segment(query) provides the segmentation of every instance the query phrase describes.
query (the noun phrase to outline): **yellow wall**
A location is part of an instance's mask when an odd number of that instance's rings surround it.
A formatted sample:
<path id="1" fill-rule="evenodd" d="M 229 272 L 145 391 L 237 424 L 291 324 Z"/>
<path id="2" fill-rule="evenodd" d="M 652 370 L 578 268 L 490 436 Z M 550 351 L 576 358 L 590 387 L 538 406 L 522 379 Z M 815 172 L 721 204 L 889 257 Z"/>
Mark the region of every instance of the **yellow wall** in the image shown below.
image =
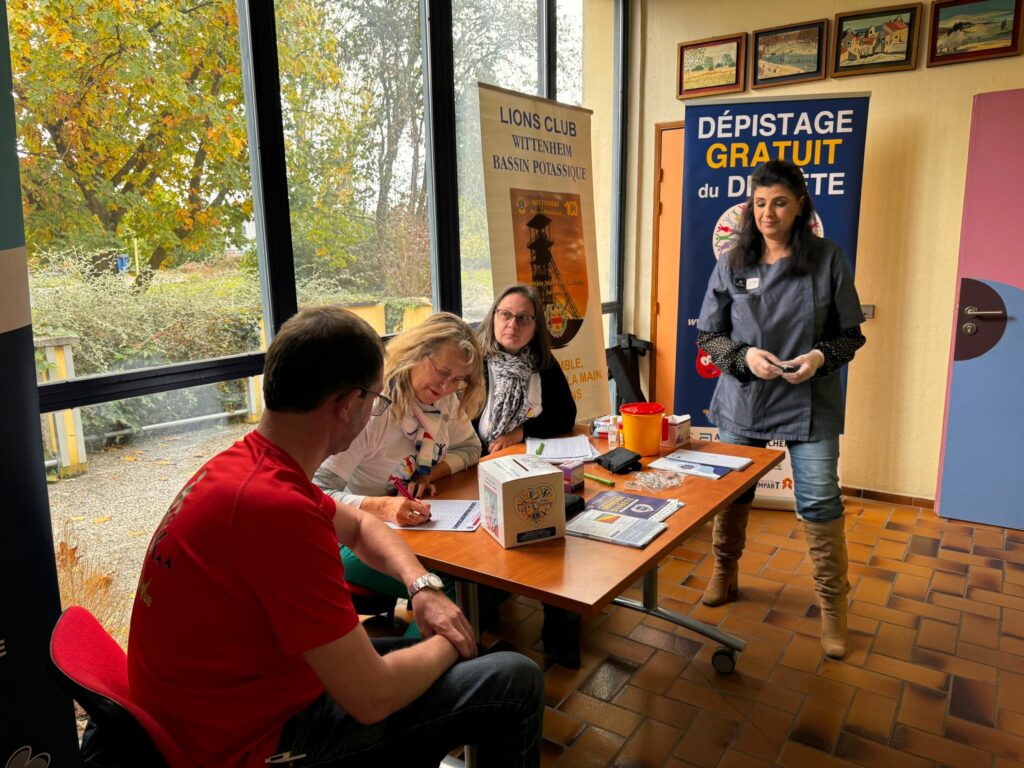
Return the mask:
<path id="1" fill-rule="evenodd" d="M 932 68 L 924 67 L 930 3 L 926 3 L 917 70 L 837 79 L 734 94 L 740 97 L 871 92 L 856 279 L 863 303 L 876 305 L 877 317 L 863 324 L 868 343 L 852 364 L 849 377 L 848 415 L 841 470 L 844 485 L 934 499 L 940 444 L 972 100 L 975 93 L 1024 87 L 1024 58 L 1017 57 Z M 626 329 L 650 339 L 653 168 L 655 123 L 685 119 L 684 103 L 675 99 L 675 56 L 678 42 L 816 19 L 886 4 L 876 2 L 829 2 L 798 0 L 783 4 L 749 0 L 633 0 L 631 30 L 630 165 L 626 249 Z M 612 112 L 611 91 L 606 87 L 588 92 L 585 105 L 600 115 Z M 584 8 L 610 20 L 607 0 L 592 0 Z M 603 80 L 608 66 L 586 59 L 588 80 L 595 66 Z"/>

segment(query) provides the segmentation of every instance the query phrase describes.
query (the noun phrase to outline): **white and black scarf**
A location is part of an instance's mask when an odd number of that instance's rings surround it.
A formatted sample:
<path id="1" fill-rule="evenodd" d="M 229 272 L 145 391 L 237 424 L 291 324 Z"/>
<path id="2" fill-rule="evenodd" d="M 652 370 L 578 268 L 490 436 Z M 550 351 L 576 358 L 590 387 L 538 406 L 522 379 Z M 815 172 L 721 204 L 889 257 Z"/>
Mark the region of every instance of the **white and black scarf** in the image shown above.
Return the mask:
<path id="1" fill-rule="evenodd" d="M 513 355 L 499 351 L 488 357 L 490 394 L 490 435 L 492 439 L 508 433 L 526 421 L 529 405 L 527 394 L 530 380 L 535 368 L 535 358 L 531 348 L 527 346 L 517 354 Z"/>

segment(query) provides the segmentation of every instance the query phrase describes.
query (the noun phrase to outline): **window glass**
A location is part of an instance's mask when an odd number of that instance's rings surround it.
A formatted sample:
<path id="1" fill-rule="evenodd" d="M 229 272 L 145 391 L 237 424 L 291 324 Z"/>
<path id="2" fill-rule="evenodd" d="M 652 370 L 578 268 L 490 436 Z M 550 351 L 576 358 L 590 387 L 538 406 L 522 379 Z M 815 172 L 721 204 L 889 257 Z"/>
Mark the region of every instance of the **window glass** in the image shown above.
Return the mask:
<path id="1" fill-rule="evenodd" d="M 614 54 L 614 4 L 595 0 L 558 0 L 558 63 L 560 99 L 592 110 L 591 125 L 593 180 L 596 209 L 595 222 L 601 301 L 614 301 L 615 293 L 612 283 L 611 223 L 615 214 L 613 180 L 614 150 L 614 105 L 615 83 Z M 582 101 L 576 103 L 577 93 Z"/>
<path id="2" fill-rule="evenodd" d="M 460 232 L 460 246 L 462 265 L 463 315 L 469 322 L 481 320 L 493 298 L 485 198 L 482 174 L 477 83 L 482 82 L 529 94 L 538 94 L 537 0 L 453 0 L 453 26 Z"/>
<path id="3" fill-rule="evenodd" d="M 52 526 L 62 605 L 81 604 L 92 610 L 106 627 L 125 642 L 132 602 L 146 547 L 156 527 L 180 489 L 204 462 L 252 430 L 261 408 L 261 376 L 122 400 L 42 416 Z"/>
<path id="4" fill-rule="evenodd" d="M 292 236 L 299 304 L 341 303 L 362 313 L 380 333 L 392 333 L 423 320 L 431 311 L 431 267 L 428 210 L 422 57 L 418 1 L 410 0 L 338 0 L 326 3 L 309 0 L 283 0 L 275 4 Z"/>
<path id="5" fill-rule="evenodd" d="M 251 234 L 252 200 L 235 0 L 182 4 L 127 0 L 113 4 L 91 0 L 75 4 L 74 10 L 32 0 L 12 0 L 7 4 L 33 321 L 40 373 L 44 378 L 63 378 L 255 351 L 261 347 L 259 286 Z M 46 358 L 56 339 L 71 352 L 59 365 Z"/>

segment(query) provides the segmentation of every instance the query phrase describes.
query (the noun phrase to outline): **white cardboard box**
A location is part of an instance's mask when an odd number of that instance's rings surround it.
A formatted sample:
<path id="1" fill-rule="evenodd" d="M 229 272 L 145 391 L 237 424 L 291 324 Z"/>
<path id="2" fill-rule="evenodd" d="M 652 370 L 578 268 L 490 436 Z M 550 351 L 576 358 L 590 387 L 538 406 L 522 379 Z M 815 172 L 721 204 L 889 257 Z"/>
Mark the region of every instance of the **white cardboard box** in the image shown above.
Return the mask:
<path id="1" fill-rule="evenodd" d="M 478 466 L 479 497 L 483 504 L 482 523 L 484 528 L 498 543 L 507 548 L 564 536 L 565 514 L 563 482 L 564 478 L 561 470 L 547 462 L 524 454 L 504 457 L 482 462 Z"/>
<path id="2" fill-rule="evenodd" d="M 661 448 L 674 450 L 690 445 L 691 420 L 689 415 L 673 415 L 663 418 L 663 431 L 661 443 Z"/>

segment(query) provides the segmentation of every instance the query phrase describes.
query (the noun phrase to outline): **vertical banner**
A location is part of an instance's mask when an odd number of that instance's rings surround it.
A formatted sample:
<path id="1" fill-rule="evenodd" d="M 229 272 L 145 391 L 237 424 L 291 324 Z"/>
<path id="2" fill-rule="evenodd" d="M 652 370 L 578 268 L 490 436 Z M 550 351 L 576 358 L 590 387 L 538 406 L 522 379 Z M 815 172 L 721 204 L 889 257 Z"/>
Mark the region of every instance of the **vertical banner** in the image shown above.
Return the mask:
<path id="1" fill-rule="evenodd" d="M 803 168 L 817 215 L 815 233 L 838 243 L 853 270 L 855 262 L 869 95 L 862 95 L 776 100 L 751 99 L 727 103 L 720 101 L 687 105 L 683 166 L 683 196 L 675 412 L 691 414 L 694 438 L 717 439 L 717 431 L 706 419 L 719 371 L 696 343 L 698 317 L 709 278 L 717 259 L 725 256 L 732 247 L 740 219 L 749 197 L 749 179 L 756 167 L 771 159 L 789 160 Z M 788 458 L 758 483 L 758 502 L 793 507 L 792 476 Z"/>
<path id="2" fill-rule="evenodd" d="M 565 374 L 582 420 L 608 413 L 609 405 L 596 252 L 590 130 L 591 111 L 480 83 L 479 90 L 481 141 L 493 286 L 496 294 L 513 282 L 533 284 L 540 295 L 557 358 Z"/>
<path id="3" fill-rule="evenodd" d="M 44 464 L 30 309 L 28 276 L 24 234 L 6 5 L 0 7 L 0 358 L 5 364 L 0 381 L 0 423 L 4 424 L 0 444 L 0 485 L 3 489 L 3 501 L 0 505 L 0 766 L 43 768 L 50 766 L 79 765 L 72 701 L 58 689 L 47 669 L 49 636 L 60 609 Z"/>

